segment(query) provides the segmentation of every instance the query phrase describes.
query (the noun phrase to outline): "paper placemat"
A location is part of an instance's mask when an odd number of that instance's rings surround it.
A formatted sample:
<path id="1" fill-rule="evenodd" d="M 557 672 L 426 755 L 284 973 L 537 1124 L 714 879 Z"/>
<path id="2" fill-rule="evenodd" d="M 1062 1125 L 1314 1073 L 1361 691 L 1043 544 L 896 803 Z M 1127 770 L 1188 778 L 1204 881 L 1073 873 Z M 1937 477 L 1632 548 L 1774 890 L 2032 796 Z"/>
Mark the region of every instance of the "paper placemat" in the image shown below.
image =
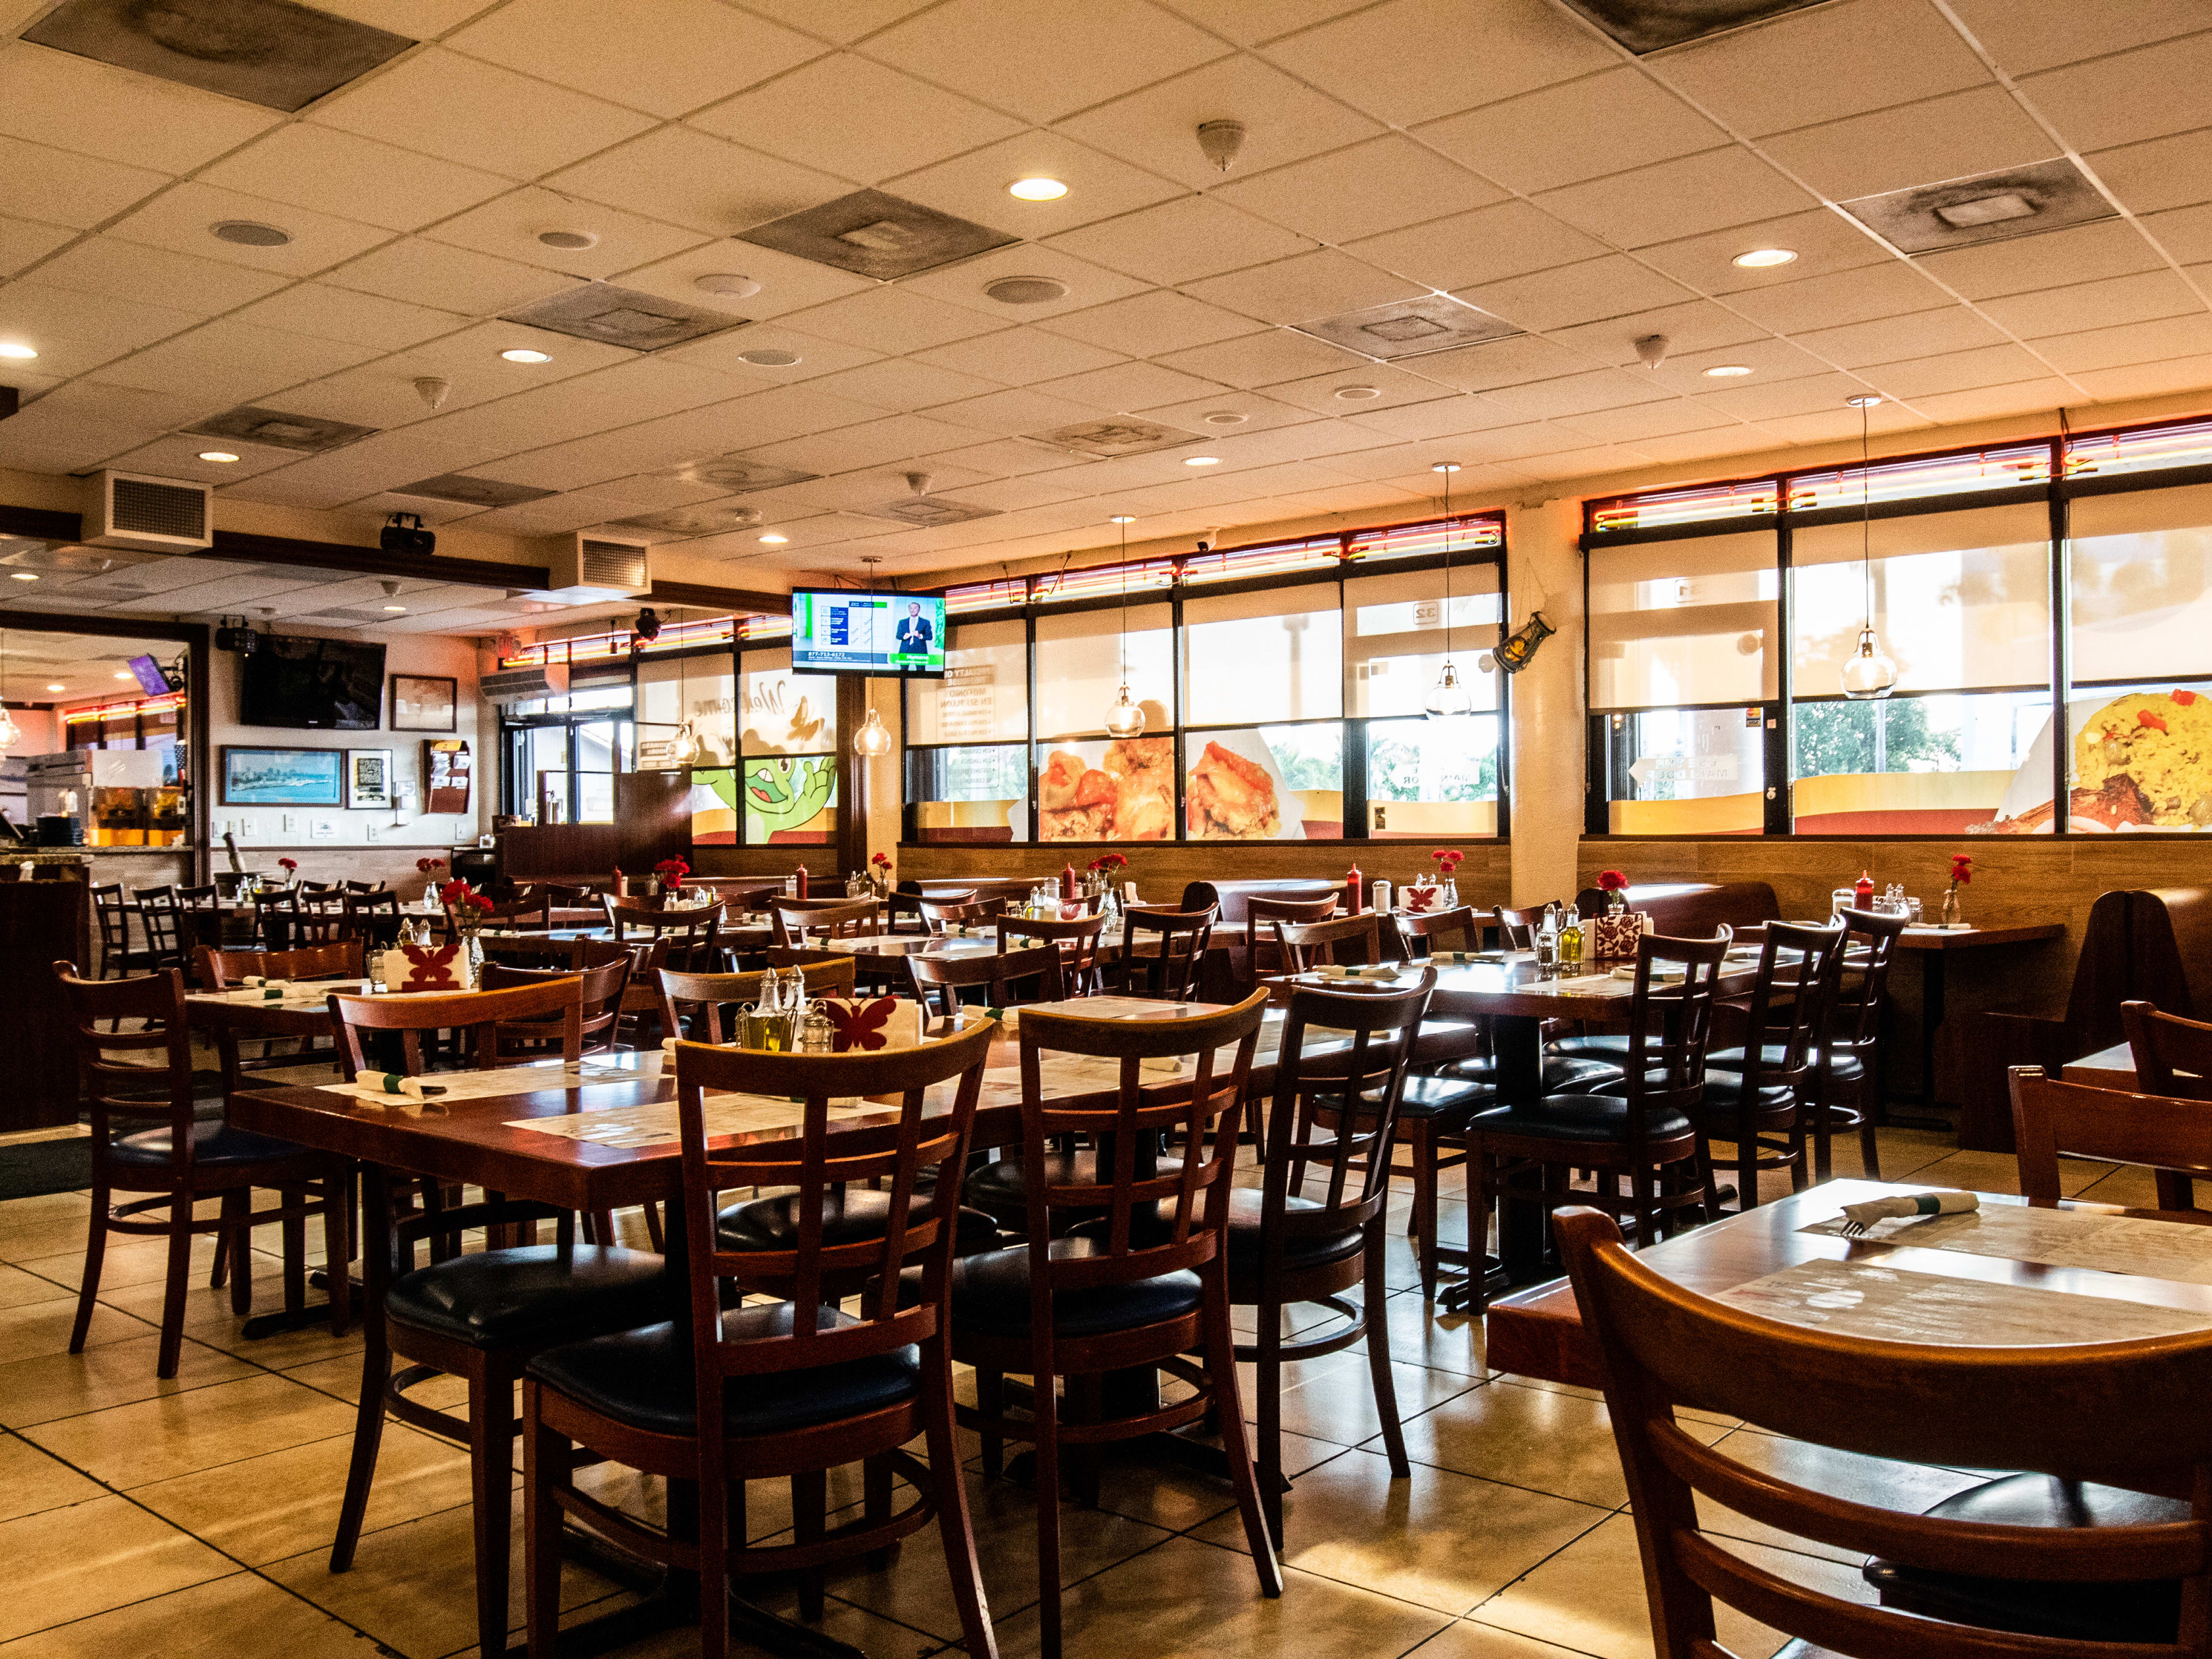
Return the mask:
<path id="1" fill-rule="evenodd" d="M 366 982 L 357 979 L 343 979 L 329 981 L 286 981 L 276 987 L 260 986 L 222 992 L 193 993 L 191 1000 L 248 1006 L 321 1005 L 331 993 L 351 995 L 366 994 Z"/>
<path id="2" fill-rule="evenodd" d="M 445 1091 L 431 1100 L 441 1103 L 553 1089 L 573 1089 L 602 1084 L 650 1080 L 659 1076 L 661 1057 L 658 1053 L 633 1055 L 635 1064 L 615 1065 L 587 1060 L 579 1065 L 546 1065 L 509 1067 L 487 1071 L 460 1071 L 426 1074 L 422 1080 Z M 397 1097 L 346 1082 L 314 1085 L 321 1091 L 383 1105 L 424 1103 L 407 1097 Z"/>
<path id="3" fill-rule="evenodd" d="M 680 1124 L 678 1103 L 667 1102 L 507 1121 L 505 1126 L 619 1149 L 680 1144 Z M 769 1130 L 801 1128 L 805 1120 L 805 1102 L 740 1093 L 704 1095 L 702 1104 L 703 1128 L 708 1139 Z M 827 1111 L 831 1122 L 896 1112 L 898 1108 L 859 1102 L 831 1102 Z"/>
<path id="4" fill-rule="evenodd" d="M 1865 1339 L 1960 1346 L 2009 1346 L 2130 1340 L 2212 1328 L 2212 1315 L 2140 1304 L 2106 1296 L 2068 1293 L 1928 1273 L 1875 1263 L 1848 1261 L 1799 1263 L 1722 1293 L 1717 1299 L 1765 1317 Z"/>
<path id="5" fill-rule="evenodd" d="M 1996 1204 L 1950 1216 L 1887 1218 L 1860 1236 L 1856 1241 L 1931 1249 L 1992 1258 L 2212 1285 L 2212 1227 L 2080 1211 Z M 1805 1233 L 1842 1236 L 1843 1217 L 1800 1228 Z"/>

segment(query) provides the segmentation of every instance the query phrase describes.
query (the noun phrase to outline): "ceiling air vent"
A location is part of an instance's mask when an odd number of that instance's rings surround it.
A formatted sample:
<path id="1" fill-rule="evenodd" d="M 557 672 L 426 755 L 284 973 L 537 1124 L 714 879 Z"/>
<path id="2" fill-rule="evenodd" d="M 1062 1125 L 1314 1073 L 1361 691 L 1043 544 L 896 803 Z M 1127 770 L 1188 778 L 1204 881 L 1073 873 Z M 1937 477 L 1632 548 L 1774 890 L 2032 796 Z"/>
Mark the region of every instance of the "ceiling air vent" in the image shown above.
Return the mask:
<path id="1" fill-rule="evenodd" d="M 2117 210 L 2069 158 L 2057 157 L 2042 162 L 1842 202 L 1841 209 L 1907 253 L 1924 253 L 2042 233 L 2117 216 Z"/>
<path id="2" fill-rule="evenodd" d="M 497 704 L 568 695 L 568 671 L 566 665 L 537 665 L 521 668 L 501 671 L 482 676 L 478 689 L 484 698 Z"/>
<path id="3" fill-rule="evenodd" d="M 210 547 L 210 486 L 111 471 L 100 471 L 88 478 L 81 538 L 88 545 L 156 552 L 179 552 Z"/>
<path id="4" fill-rule="evenodd" d="M 555 541 L 550 560 L 549 589 L 570 604 L 582 604 L 650 594 L 653 583 L 650 544 L 639 541 L 618 539 L 595 533 L 573 532 Z"/>

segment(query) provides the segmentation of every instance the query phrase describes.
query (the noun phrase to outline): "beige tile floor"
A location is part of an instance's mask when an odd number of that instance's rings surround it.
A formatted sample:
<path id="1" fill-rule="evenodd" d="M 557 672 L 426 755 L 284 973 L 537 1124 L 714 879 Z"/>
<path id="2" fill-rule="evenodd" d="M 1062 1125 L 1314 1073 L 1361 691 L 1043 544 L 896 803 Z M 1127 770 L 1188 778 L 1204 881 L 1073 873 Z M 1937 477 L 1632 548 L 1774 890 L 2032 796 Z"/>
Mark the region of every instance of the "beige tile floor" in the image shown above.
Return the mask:
<path id="1" fill-rule="evenodd" d="M 368 1529 L 352 1571 L 334 1577 L 325 1565 L 349 1443 L 359 1341 L 313 1330 L 246 1344 L 222 1292 L 204 1288 L 208 1245 L 201 1245 L 179 1376 L 165 1383 L 152 1375 L 161 1267 L 158 1243 L 112 1248 L 91 1345 L 81 1357 L 65 1352 L 87 1212 L 84 1194 L 58 1194 L 0 1204 L 0 1559 L 9 1564 L 0 1607 L 0 1659 L 161 1653 L 169 1659 L 368 1659 L 383 1653 L 425 1659 L 475 1652 L 466 1458 L 457 1449 L 398 1425 L 388 1427 Z M 1487 1371 L 1479 1321 L 1434 1316 L 1401 1239 L 1391 1259 L 1390 1344 L 1413 1477 L 1394 1483 L 1381 1452 L 1364 1358 L 1352 1352 L 1299 1367 L 1287 1391 L 1285 1596 L 1258 1599 L 1227 1490 L 1194 1475 L 1127 1462 L 1107 1469 L 1099 1510 L 1066 1514 L 1067 1648 L 1073 1656 L 1220 1654 L 1440 1659 L 1638 1659 L 1650 1652 L 1634 1534 L 1602 1404 L 1586 1393 Z M 921 1659 L 955 1644 L 959 1629 L 932 1533 L 922 1533 L 879 1571 L 856 1567 L 833 1578 L 827 1628 L 880 1659 Z M 1864 1500 L 1918 1510 L 1971 1480 L 1956 1472 L 1876 1463 L 1713 1419 L 1695 1430 L 1761 1467 Z M 984 1480 L 969 1474 L 988 1592 L 1008 1659 L 1036 1650 L 1034 1498 L 1024 1487 Z M 1930 1184 L 2014 1190 L 2009 1158 L 1959 1152 L 1936 1133 L 1895 1130 L 1882 1133 L 1884 1173 Z M 1853 1562 L 1717 1511 L 1710 1528 L 1777 1572 L 1844 1594 L 1863 1594 Z M 2082 1163 L 2069 1167 L 2068 1191 L 2120 1202 L 2150 1203 L 2148 1176 Z M 573 1565 L 563 1583 L 571 1619 L 617 1607 L 628 1592 Z M 1745 1659 L 1771 1655 L 1781 1638 L 1738 1617 L 1723 1620 L 1722 1637 Z M 600 1480 L 648 1516 L 658 1505 L 648 1482 L 605 1473 Z M 755 1487 L 756 1536 L 785 1525 L 781 1494 Z M 696 1652 L 694 1634 L 678 1631 L 627 1650 L 640 1656 Z M 1446 1202 L 1445 1233 L 1464 1237 L 1464 1202 Z M 275 1298 L 274 1257 L 263 1258 L 262 1305 Z M 761 1599 L 788 1613 L 790 1594 L 763 1583 Z M 1856 1147 L 1838 1149 L 1838 1173 L 1856 1173 Z"/>

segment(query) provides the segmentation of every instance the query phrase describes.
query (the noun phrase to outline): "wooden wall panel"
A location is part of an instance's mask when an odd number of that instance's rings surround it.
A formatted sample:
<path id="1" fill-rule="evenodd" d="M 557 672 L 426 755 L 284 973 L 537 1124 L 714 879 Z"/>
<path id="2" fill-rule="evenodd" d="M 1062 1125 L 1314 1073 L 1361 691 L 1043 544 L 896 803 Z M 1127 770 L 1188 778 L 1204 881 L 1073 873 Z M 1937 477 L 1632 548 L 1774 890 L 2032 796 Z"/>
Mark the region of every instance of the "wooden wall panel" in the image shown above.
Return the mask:
<path id="1" fill-rule="evenodd" d="M 1103 851 L 1118 851 L 1131 860 L 1124 878 L 1135 881 L 1144 899 L 1173 902 L 1188 882 L 1202 879 L 1317 878 L 1337 880 L 1356 862 L 1367 879 L 1387 879 L 1399 885 L 1425 870 L 1433 870 L 1429 844 L 1412 842 L 1289 842 L 1230 843 L 1131 842 L 1107 848 L 1091 844 L 1055 846 L 906 845 L 896 852 L 898 878 L 931 880 L 970 876 L 1053 878 L 1072 861 L 1079 872 Z M 1468 855 L 1457 878 L 1462 902 L 1486 908 L 1510 902 L 1510 848 L 1503 842 L 1452 842 Z"/>

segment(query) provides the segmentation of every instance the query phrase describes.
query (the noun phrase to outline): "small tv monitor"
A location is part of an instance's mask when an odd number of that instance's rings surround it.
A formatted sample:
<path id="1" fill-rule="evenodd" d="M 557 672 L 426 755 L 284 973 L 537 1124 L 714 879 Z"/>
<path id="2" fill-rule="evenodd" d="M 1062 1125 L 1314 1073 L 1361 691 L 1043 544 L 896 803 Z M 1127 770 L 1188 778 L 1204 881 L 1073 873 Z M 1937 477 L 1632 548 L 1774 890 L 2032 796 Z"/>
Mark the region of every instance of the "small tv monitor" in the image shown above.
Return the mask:
<path id="1" fill-rule="evenodd" d="M 266 635 L 258 652 L 240 657 L 240 724 L 255 726 L 349 731 L 380 729 L 386 647 L 362 641 Z"/>
<path id="2" fill-rule="evenodd" d="M 149 696 L 163 696 L 172 690 L 163 670 L 149 653 L 131 657 L 127 661 L 127 666 L 135 676 L 139 685 Z"/>
<path id="3" fill-rule="evenodd" d="M 879 676 L 896 675 L 942 676 L 945 671 L 945 606 L 942 596 L 867 592 L 799 590 L 793 593 L 792 665 L 795 672 L 854 672 Z"/>

